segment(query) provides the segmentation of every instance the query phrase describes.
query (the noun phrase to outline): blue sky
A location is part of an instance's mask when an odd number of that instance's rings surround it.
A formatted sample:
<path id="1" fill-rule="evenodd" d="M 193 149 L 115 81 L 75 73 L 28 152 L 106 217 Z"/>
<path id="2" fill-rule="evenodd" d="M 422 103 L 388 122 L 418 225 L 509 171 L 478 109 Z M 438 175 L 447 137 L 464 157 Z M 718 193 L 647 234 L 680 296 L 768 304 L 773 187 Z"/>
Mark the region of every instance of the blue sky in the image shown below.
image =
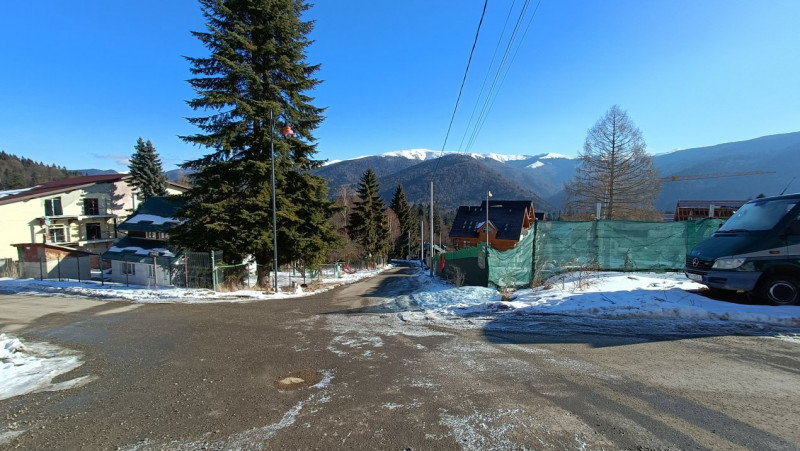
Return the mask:
<path id="1" fill-rule="evenodd" d="M 800 130 L 800 1 L 691 0 L 607 1 L 543 0 L 527 29 L 536 1 L 531 2 L 491 107 L 473 141 L 470 113 L 485 100 L 478 95 L 484 79 L 492 80 L 497 67 L 489 65 L 499 41 L 504 49 L 510 31 L 500 34 L 510 10 L 514 21 L 524 0 L 491 0 L 446 150 L 516 154 L 559 153 L 576 156 L 589 129 L 612 104 L 619 104 L 640 128 L 652 154 Z M 206 151 L 183 143 L 177 136 L 195 132 L 184 118 L 196 114 L 184 103 L 194 95 L 187 82 L 189 65 L 181 56 L 203 56 L 208 53 L 189 32 L 205 28 L 197 2 L 187 0 L 81 1 L 0 2 L 0 150 L 73 169 L 90 167 L 123 170 L 138 137 L 152 140 L 167 170 Z M 319 0 L 305 18 L 317 20 L 307 61 L 323 65 L 317 77 L 325 81 L 312 93 L 316 106 L 327 107 L 324 124 L 317 130 L 319 158 L 333 160 L 414 148 L 442 149 L 484 0 L 393 1 Z"/>

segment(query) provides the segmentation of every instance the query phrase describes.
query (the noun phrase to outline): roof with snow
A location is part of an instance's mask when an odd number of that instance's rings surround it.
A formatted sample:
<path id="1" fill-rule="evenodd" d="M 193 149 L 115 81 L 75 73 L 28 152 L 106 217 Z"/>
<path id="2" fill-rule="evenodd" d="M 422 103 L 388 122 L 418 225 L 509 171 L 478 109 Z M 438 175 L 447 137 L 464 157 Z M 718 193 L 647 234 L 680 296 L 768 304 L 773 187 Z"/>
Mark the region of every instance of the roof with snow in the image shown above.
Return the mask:
<path id="1" fill-rule="evenodd" d="M 110 260 L 125 261 L 133 263 L 152 263 L 154 256 L 156 257 L 159 265 L 168 265 L 176 257 L 176 253 L 164 247 L 165 245 L 163 241 L 151 240 L 140 238 L 124 237 L 102 254 L 102 258 Z"/>
<path id="2" fill-rule="evenodd" d="M 489 222 L 497 231 L 497 239 L 519 240 L 521 235 L 524 221 L 526 214 L 533 215 L 533 201 L 528 201 L 489 200 Z M 455 217 L 450 233 L 450 237 L 476 237 L 480 229 L 486 221 L 486 201 L 483 201 L 480 206 L 460 206 Z"/>
<path id="3" fill-rule="evenodd" d="M 17 192 L 0 197 L 0 204 L 6 204 L 62 192 L 102 183 L 113 183 L 131 178 L 130 174 L 102 174 L 104 175 L 82 176 L 74 177 L 45 183 L 24 189 L 16 190 Z"/>
<path id="4" fill-rule="evenodd" d="M 118 227 L 120 230 L 152 232 L 162 232 L 170 230 L 181 223 L 182 221 L 176 218 L 178 209 L 184 205 L 183 201 L 176 197 L 168 196 L 156 196 L 148 199 L 140 205 L 134 213 Z"/>
<path id="5" fill-rule="evenodd" d="M 48 182 L 31 187 L 24 188 L 13 190 L 8 190 L 0 192 L 0 205 L 12 203 L 65 192 L 84 187 L 105 183 L 115 183 L 121 181 L 125 181 L 131 178 L 130 174 L 124 173 L 117 173 L 115 174 L 107 174 L 73 177 L 55 181 Z M 185 190 L 189 187 L 179 183 L 168 181 L 169 186 Z"/>

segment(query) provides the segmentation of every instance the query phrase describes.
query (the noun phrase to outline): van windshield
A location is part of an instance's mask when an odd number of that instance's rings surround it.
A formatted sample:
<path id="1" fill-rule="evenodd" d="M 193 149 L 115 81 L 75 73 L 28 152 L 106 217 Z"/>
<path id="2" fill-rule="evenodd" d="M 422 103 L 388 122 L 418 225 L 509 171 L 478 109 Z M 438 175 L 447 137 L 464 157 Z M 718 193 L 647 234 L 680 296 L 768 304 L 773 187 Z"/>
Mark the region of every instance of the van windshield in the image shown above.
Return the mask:
<path id="1" fill-rule="evenodd" d="M 771 230 L 795 205 L 799 201 L 796 199 L 783 199 L 779 200 L 770 200 L 758 201 L 745 204 L 730 218 L 723 225 L 719 231 L 721 232 Z"/>

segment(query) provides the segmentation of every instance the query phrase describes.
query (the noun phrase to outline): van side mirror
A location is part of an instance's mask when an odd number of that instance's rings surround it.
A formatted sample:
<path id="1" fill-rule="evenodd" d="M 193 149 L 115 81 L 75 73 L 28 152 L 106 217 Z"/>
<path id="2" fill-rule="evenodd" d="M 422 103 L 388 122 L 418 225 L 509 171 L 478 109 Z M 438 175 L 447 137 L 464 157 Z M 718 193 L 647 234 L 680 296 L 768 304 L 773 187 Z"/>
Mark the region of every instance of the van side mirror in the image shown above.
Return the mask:
<path id="1" fill-rule="evenodd" d="M 800 235 L 800 220 L 796 219 L 790 222 L 787 227 L 785 231 L 786 236 L 787 235 Z"/>

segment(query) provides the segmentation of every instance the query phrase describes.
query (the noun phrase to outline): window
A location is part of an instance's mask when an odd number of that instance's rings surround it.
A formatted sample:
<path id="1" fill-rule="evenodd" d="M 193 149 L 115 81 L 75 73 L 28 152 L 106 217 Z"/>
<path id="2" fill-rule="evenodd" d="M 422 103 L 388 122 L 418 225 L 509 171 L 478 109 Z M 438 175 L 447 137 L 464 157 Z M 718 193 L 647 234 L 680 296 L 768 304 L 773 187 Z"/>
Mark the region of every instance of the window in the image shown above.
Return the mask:
<path id="1" fill-rule="evenodd" d="M 86 239 L 91 241 L 92 240 L 98 240 L 102 239 L 102 232 L 100 223 L 86 223 Z"/>
<path id="2" fill-rule="evenodd" d="M 719 231 L 722 232 L 741 231 L 770 230 L 791 210 L 796 206 L 797 199 L 775 199 L 773 200 L 757 200 L 745 204 L 730 218 L 723 225 Z"/>
<path id="3" fill-rule="evenodd" d="M 152 265 L 148 265 L 148 277 L 154 277 L 154 266 Z"/>
<path id="4" fill-rule="evenodd" d="M 66 236 L 64 227 L 50 227 L 48 234 L 50 241 L 54 243 L 61 243 L 66 242 Z"/>
<path id="5" fill-rule="evenodd" d="M 99 199 L 95 198 L 87 198 L 83 200 L 84 206 L 84 215 L 100 215 L 99 203 Z"/>
<path id="6" fill-rule="evenodd" d="M 45 200 L 45 216 L 59 216 L 63 215 L 63 213 L 60 196 L 55 198 Z"/>
<path id="7" fill-rule="evenodd" d="M 146 232 L 146 238 L 151 239 L 155 239 L 164 240 L 168 239 L 168 234 L 164 232 L 157 232 L 150 231 Z"/>
<path id="8" fill-rule="evenodd" d="M 122 274 L 133 275 L 135 276 L 135 264 L 131 263 L 123 262 L 121 265 Z"/>

